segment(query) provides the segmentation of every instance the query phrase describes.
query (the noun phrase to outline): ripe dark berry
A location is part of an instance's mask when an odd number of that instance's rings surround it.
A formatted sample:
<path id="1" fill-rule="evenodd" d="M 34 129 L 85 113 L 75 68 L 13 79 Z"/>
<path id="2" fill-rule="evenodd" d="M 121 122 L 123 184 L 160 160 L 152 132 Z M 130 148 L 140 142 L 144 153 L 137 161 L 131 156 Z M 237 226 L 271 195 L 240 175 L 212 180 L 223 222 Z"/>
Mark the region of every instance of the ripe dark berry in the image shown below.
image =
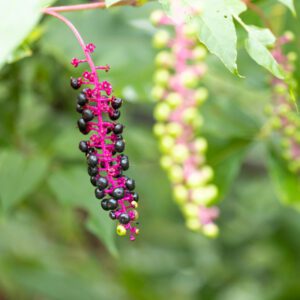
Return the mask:
<path id="1" fill-rule="evenodd" d="M 125 144 L 124 140 L 117 140 L 115 143 L 115 151 L 121 153 L 119 152 L 123 152 L 125 148 Z"/>
<path id="2" fill-rule="evenodd" d="M 80 130 L 86 131 L 85 130 L 87 129 L 87 125 L 84 119 L 82 118 L 80 118 L 77 123 Z"/>
<path id="3" fill-rule="evenodd" d="M 122 224 L 124 224 L 124 225 L 129 223 L 130 222 L 130 218 L 128 214 L 127 213 L 124 213 L 120 214 L 119 218 L 119 222 Z"/>
<path id="4" fill-rule="evenodd" d="M 81 106 L 84 106 L 88 101 L 88 100 L 85 93 L 83 92 L 81 92 L 77 97 L 77 104 Z"/>
<path id="5" fill-rule="evenodd" d="M 114 220 L 116 219 L 116 215 L 114 211 L 110 211 L 109 213 L 109 217 Z"/>
<path id="6" fill-rule="evenodd" d="M 99 177 L 99 179 L 97 181 L 97 185 L 100 189 L 104 189 L 108 186 L 108 182 L 106 178 L 104 177 Z"/>
<path id="7" fill-rule="evenodd" d="M 83 109 L 82 116 L 85 121 L 91 121 L 94 117 L 94 116 L 93 112 L 89 109 L 85 109 L 84 111 Z"/>
<path id="8" fill-rule="evenodd" d="M 115 124 L 115 125 L 113 129 L 113 132 L 116 134 L 121 134 L 123 131 L 123 125 L 119 123 Z"/>
<path id="9" fill-rule="evenodd" d="M 90 179 L 90 181 L 93 186 L 97 186 L 97 180 L 95 176 L 92 176 Z"/>
<path id="10" fill-rule="evenodd" d="M 121 188 L 117 188 L 113 190 L 112 195 L 115 199 L 121 199 L 123 198 L 125 193 L 123 188 L 119 187 Z"/>
<path id="11" fill-rule="evenodd" d="M 101 199 L 105 196 L 105 192 L 102 190 L 98 188 L 95 190 L 95 195 L 97 199 Z"/>
<path id="12" fill-rule="evenodd" d="M 82 113 L 83 111 L 83 107 L 78 104 L 77 103 L 76 110 L 78 113 Z"/>
<path id="13" fill-rule="evenodd" d="M 107 201 L 107 206 L 109 210 L 115 210 L 118 206 L 118 201 L 116 199 L 112 199 L 112 198 Z"/>
<path id="14" fill-rule="evenodd" d="M 135 189 L 135 181 L 133 179 L 129 178 L 125 181 L 127 182 L 125 183 L 127 188 L 131 191 Z"/>
<path id="15" fill-rule="evenodd" d="M 137 202 L 138 202 L 139 198 L 139 197 L 138 193 L 134 192 L 133 194 L 132 192 L 133 200 Z"/>
<path id="16" fill-rule="evenodd" d="M 72 88 L 75 89 L 79 89 L 81 86 L 81 82 L 76 78 L 71 78 L 70 83 Z"/>
<path id="17" fill-rule="evenodd" d="M 82 153 L 87 153 L 89 149 L 89 147 L 86 141 L 80 141 L 79 146 L 80 151 L 84 152 Z"/>
<path id="18" fill-rule="evenodd" d="M 104 210 L 108 211 L 109 210 L 108 205 L 108 201 L 109 200 L 105 199 L 101 201 L 101 206 Z"/>
<path id="19" fill-rule="evenodd" d="M 107 127 L 106 132 L 108 134 L 112 132 L 112 128 L 111 127 Z"/>
<path id="20" fill-rule="evenodd" d="M 111 106 L 115 109 L 117 109 L 121 107 L 122 106 L 122 102 L 123 102 L 121 98 L 114 98 L 111 103 Z"/>
<path id="21" fill-rule="evenodd" d="M 96 155 L 91 154 L 90 156 L 89 154 L 87 161 L 89 166 L 94 167 L 96 167 L 98 163 L 98 159 Z"/>
<path id="22" fill-rule="evenodd" d="M 88 170 L 88 174 L 91 176 L 96 176 L 98 173 L 98 168 L 96 167 L 89 167 Z"/>
<path id="23" fill-rule="evenodd" d="M 120 164 L 123 171 L 124 169 L 124 171 L 129 169 L 129 161 L 128 156 L 125 155 L 121 157 Z"/>
<path id="24" fill-rule="evenodd" d="M 109 114 L 109 118 L 114 121 L 118 119 L 119 119 L 119 118 L 121 114 L 119 110 L 112 110 L 114 111 L 110 111 Z"/>

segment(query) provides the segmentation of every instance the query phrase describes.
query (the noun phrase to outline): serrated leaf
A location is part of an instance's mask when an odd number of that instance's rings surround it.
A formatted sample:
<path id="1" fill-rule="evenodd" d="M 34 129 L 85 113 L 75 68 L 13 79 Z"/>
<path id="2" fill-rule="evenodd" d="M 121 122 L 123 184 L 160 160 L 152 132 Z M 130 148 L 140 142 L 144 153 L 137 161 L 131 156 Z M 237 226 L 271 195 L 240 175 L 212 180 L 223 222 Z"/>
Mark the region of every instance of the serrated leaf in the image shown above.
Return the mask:
<path id="1" fill-rule="evenodd" d="M 89 218 L 86 224 L 87 228 L 101 239 L 108 249 L 113 255 L 117 254 L 115 243 L 115 229 L 114 231 L 115 224 L 109 219 L 108 215 L 103 213 L 97 200 L 94 195 L 94 191 L 89 181 L 89 178 L 86 171 L 81 168 L 75 167 L 66 171 L 55 171 L 50 177 L 48 181 L 49 186 L 56 197 L 63 205 L 74 208 L 79 207 L 85 208 L 89 214 Z"/>
<path id="2" fill-rule="evenodd" d="M 6 152 L 1 154 L 0 161 L 0 198 L 4 213 L 5 212 L 11 209 L 32 192 L 45 175 L 48 165 L 48 161 L 43 157 L 27 158 L 21 154 L 17 152 Z"/>
<path id="3" fill-rule="evenodd" d="M 277 0 L 289 8 L 294 15 L 296 15 L 296 12 L 294 4 L 294 0 Z"/>
<path id="4" fill-rule="evenodd" d="M 199 32 L 199 38 L 201 42 L 205 44 L 209 51 L 217 56 L 231 72 L 237 74 L 237 66 L 236 62 L 237 58 L 237 37 L 232 15 L 238 15 L 246 9 L 245 4 L 238 0 L 211 0 L 203 2 L 202 13 L 198 16 L 194 18 L 193 22 L 198 26 Z"/>
<path id="5" fill-rule="evenodd" d="M 268 166 L 270 175 L 276 192 L 280 200 L 285 204 L 293 206 L 299 209 L 300 207 L 300 176 L 296 174 L 289 171 L 286 163 L 273 152 L 271 152 L 268 161 Z"/>
<path id="6" fill-rule="evenodd" d="M 247 26 L 248 37 L 245 42 L 245 47 L 248 53 L 257 63 L 265 68 L 271 72 L 275 76 L 281 79 L 285 78 L 284 77 L 283 73 L 280 67 L 273 56 L 268 49 L 267 46 L 271 45 L 275 40 L 272 33 L 267 29 L 260 28 L 253 26 Z"/>
<path id="7" fill-rule="evenodd" d="M 28 34 L 32 31 L 34 27 L 37 23 L 42 15 L 42 8 L 47 6 L 55 1 L 46 0 L 42 1 L 38 0 L 30 0 L 26 1 L 10 0 L 11 1 L 0 0 L 0 8 L 1 6 L 0 15 L 0 33 L 1 31 L 0 40 L 1 49 L 0 54 L 0 67 L 5 63 L 11 53 L 21 44 Z"/>

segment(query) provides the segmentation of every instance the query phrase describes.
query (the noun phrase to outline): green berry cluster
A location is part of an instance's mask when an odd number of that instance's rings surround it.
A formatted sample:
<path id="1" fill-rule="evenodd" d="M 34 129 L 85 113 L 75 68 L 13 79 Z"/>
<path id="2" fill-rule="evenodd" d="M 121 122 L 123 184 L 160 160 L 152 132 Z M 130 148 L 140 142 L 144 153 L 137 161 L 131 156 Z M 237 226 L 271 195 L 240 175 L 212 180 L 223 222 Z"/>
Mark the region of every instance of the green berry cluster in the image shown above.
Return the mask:
<path id="1" fill-rule="evenodd" d="M 153 45 L 160 50 L 155 59 L 156 71 L 154 75 L 154 86 L 152 90 L 152 97 L 157 103 L 153 113 L 156 123 L 153 128 L 155 136 L 159 139 L 159 147 L 162 154 L 160 161 L 161 167 L 165 169 L 172 184 L 174 199 L 179 205 L 186 219 L 186 224 L 189 229 L 201 232 L 209 236 L 217 236 L 218 228 L 213 222 L 218 214 L 217 209 L 211 206 L 218 195 L 218 188 L 211 183 L 214 173 L 211 167 L 206 164 L 207 141 L 202 137 L 197 135 L 203 124 L 203 119 L 198 108 L 208 99 L 208 90 L 201 85 L 201 80 L 207 69 L 205 62 L 208 50 L 198 41 L 196 29 L 192 25 L 182 24 L 174 24 L 162 11 L 156 11 L 152 14 L 151 19 L 154 25 L 169 25 L 168 29 L 159 29 L 154 36 Z"/>

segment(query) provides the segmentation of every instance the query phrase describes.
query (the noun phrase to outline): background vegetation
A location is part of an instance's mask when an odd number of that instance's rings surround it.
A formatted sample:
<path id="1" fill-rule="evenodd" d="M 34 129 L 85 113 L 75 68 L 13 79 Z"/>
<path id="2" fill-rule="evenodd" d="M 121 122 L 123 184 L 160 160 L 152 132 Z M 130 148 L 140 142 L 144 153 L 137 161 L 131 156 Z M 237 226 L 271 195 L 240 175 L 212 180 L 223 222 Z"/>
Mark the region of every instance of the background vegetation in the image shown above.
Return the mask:
<path id="1" fill-rule="evenodd" d="M 273 140 L 261 133 L 266 120 L 263 109 L 270 100 L 269 75 L 251 60 L 242 49 L 239 53 L 239 71 L 247 78 L 241 79 L 229 73 L 216 57 L 208 57 L 209 72 L 204 81 L 210 92 L 210 98 L 203 108 L 205 123 L 204 134 L 209 141 L 208 161 L 216 171 L 216 181 L 221 191 L 221 217 L 218 223 L 221 229 L 220 238 L 210 240 L 187 230 L 180 212 L 172 200 L 169 183 L 159 164 L 159 153 L 151 129 L 153 124 L 150 92 L 155 51 L 151 48 L 151 39 L 155 30 L 148 21 L 149 14 L 158 4 L 152 3 L 139 8 L 126 8 L 68 14 L 87 40 L 96 44 L 95 62 L 111 65 L 112 70 L 107 78 L 112 81 L 115 91 L 127 100 L 121 117 L 126 126 L 127 152 L 131 161 L 130 175 L 136 178 L 141 200 L 140 211 L 141 236 L 133 243 L 126 239 L 115 238 L 115 226 L 101 210 L 93 195 L 82 154 L 76 149 L 81 136 L 76 128 L 75 93 L 69 86 L 69 77 L 75 73 L 68 61 L 81 52 L 68 28 L 56 20 L 46 16 L 12 56 L 11 60 L 30 54 L 29 43 L 34 55 L 2 67 L 0 76 L 0 299 L 110 300 L 125 299 L 149 300 L 154 299 L 255 300 L 300 300 L 300 220 L 298 210 L 300 201 L 299 180 L 287 171 L 279 155 L 271 151 Z M 300 39 L 299 19 L 295 19 L 285 7 L 270 0 L 256 1 L 271 19 L 278 34 L 290 29 L 297 37 L 289 49 L 299 53 Z M 244 19 L 258 25 L 262 24 L 255 14 L 248 12 Z M 14 18 L 18 20 L 23 12 L 15 10 Z M 296 1 L 298 16 L 300 13 L 300 3 Z M 295 77 L 299 80 L 299 61 Z M 5 30 L 0 19 L 1 36 Z M 5 41 L 0 38 L 0 52 Z M 60 1 L 65 4 L 72 1 Z"/>

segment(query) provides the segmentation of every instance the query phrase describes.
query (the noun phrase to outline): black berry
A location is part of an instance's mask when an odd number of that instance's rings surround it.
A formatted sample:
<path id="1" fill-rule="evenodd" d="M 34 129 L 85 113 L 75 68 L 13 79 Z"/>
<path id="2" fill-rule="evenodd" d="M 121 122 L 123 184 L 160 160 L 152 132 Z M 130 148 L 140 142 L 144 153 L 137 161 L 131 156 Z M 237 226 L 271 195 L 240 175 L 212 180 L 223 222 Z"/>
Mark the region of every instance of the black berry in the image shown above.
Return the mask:
<path id="1" fill-rule="evenodd" d="M 135 193 L 132 193 L 133 200 L 137 202 L 138 202 L 139 198 L 139 197 L 138 193 L 134 192 Z"/>
<path id="2" fill-rule="evenodd" d="M 71 78 L 71 79 L 70 83 L 72 88 L 75 89 L 79 89 L 81 86 L 81 82 L 76 78 Z"/>
<path id="3" fill-rule="evenodd" d="M 118 206 L 118 201 L 116 199 L 112 199 L 112 198 L 107 201 L 107 206 L 109 210 L 115 210 Z"/>
<path id="4" fill-rule="evenodd" d="M 77 104 L 81 106 L 84 106 L 88 101 L 88 100 L 85 93 L 83 92 L 81 92 L 77 97 Z"/>
<path id="5" fill-rule="evenodd" d="M 78 127 L 80 130 L 81 131 L 86 131 L 87 127 L 87 125 L 84 119 L 82 118 L 80 118 L 77 123 Z"/>
<path id="6" fill-rule="evenodd" d="M 108 205 L 108 201 L 109 200 L 105 199 L 101 201 L 101 206 L 104 210 L 108 211 L 109 210 Z"/>
<path id="7" fill-rule="evenodd" d="M 119 123 L 115 124 L 115 125 L 113 129 L 113 132 L 116 134 L 121 134 L 123 131 L 123 125 Z"/>
<path id="8" fill-rule="evenodd" d="M 125 193 L 123 188 L 117 188 L 113 190 L 112 195 L 115 199 L 122 199 L 124 197 L 124 193 Z"/>
<path id="9" fill-rule="evenodd" d="M 89 149 L 89 147 L 86 141 L 80 141 L 79 146 L 80 151 L 84 152 L 82 153 L 87 153 Z"/>
<path id="10" fill-rule="evenodd" d="M 96 176 L 98 173 L 98 168 L 96 167 L 89 167 L 88 170 L 88 174 L 91 176 Z"/>
<path id="11" fill-rule="evenodd" d="M 114 220 L 116 219 L 116 215 L 114 211 L 110 211 L 109 213 L 109 217 Z"/>
<path id="12" fill-rule="evenodd" d="M 98 159 L 96 155 L 91 154 L 90 156 L 89 154 L 87 161 L 89 166 L 94 167 L 96 167 L 98 163 Z"/>
<path id="13" fill-rule="evenodd" d="M 123 102 L 121 98 L 114 98 L 111 103 L 111 106 L 115 109 L 117 109 L 121 107 L 122 106 L 122 102 Z"/>
<path id="14" fill-rule="evenodd" d="M 78 113 L 82 113 L 83 111 L 83 107 L 78 104 L 77 103 L 76 110 Z"/>
<path id="15" fill-rule="evenodd" d="M 128 224 L 130 222 L 130 218 L 128 214 L 127 213 L 124 213 L 120 214 L 119 218 L 119 222 L 122 224 Z"/>
<path id="16" fill-rule="evenodd" d="M 129 178 L 127 179 L 125 184 L 128 189 L 129 190 L 131 191 L 135 189 L 135 181 L 133 179 Z"/>
<path id="17" fill-rule="evenodd" d="M 90 179 L 91 184 L 94 186 L 98 185 L 97 184 L 97 180 L 95 176 L 92 176 Z"/>
<path id="18" fill-rule="evenodd" d="M 83 109 L 82 116 L 85 121 L 91 121 L 94 117 L 94 116 L 93 112 L 89 109 L 85 109 L 84 111 Z"/>
<path id="19" fill-rule="evenodd" d="M 121 157 L 120 164 L 123 171 L 124 169 L 124 171 L 129 169 L 129 161 L 128 156 L 125 155 Z"/>
<path id="20" fill-rule="evenodd" d="M 97 185 L 100 189 L 104 189 L 108 186 L 108 182 L 106 178 L 104 177 L 99 177 L 99 179 L 97 181 Z"/>
<path id="21" fill-rule="evenodd" d="M 125 144 L 124 140 L 117 140 L 115 143 L 115 151 L 121 153 L 119 152 L 123 152 L 125 148 Z"/>
<path id="22" fill-rule="evenodd" d="M 102 190 L 98 188 L 95 190 L 95 195 L 97 199 L 101 199 L 105 196 L 105 192 Z"/>
<path id="23" fill-rule="evenodd" d="M 109 114 L 109 118 L 114 121 L 118 119 L 119 119 L 120 115 L 121 114 L 119 110 L 112 110 L 114 111 L 110 111 Z"/>

